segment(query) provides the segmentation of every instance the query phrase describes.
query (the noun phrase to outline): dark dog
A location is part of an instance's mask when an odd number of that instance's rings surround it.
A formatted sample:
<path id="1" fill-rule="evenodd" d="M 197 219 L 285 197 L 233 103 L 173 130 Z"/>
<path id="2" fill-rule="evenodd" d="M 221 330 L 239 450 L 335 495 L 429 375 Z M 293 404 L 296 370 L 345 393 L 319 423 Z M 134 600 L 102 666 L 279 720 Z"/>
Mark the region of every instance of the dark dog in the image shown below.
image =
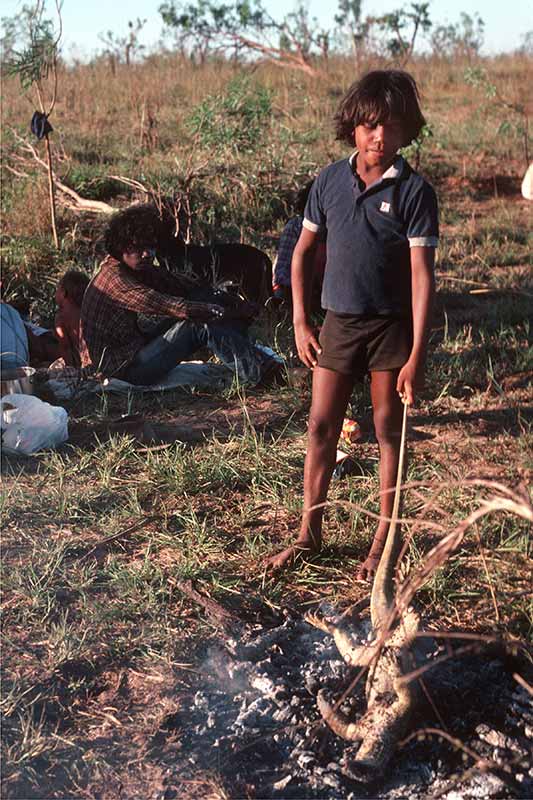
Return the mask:
<path id="1" fill-rule="evenodd" d="M 272 294 L 272 264 L 270 259 L 264 252 L 250 245 L 233 243 L 204 246 L 186 244 L 177 238 L 166 244 L 163 257 L 171 271 L 188 274 L 219 288 L 227 288 L 231 285 L 237 286 L 239 293 L 249 302 L 264 304 Z"/>

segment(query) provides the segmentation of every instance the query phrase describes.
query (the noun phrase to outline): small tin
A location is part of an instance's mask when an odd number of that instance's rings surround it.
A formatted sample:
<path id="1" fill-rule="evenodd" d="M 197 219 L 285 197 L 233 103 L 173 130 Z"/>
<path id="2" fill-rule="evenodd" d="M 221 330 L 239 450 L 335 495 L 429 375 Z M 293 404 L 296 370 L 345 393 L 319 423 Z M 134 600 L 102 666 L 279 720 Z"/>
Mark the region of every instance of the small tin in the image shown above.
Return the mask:
<path id="1" fill-rule="evenodd" d="M 341 433 L 341 439 L 349 444 L 353 444 L 361 438 L 362 434 L 359 424 L 354 420 L 347 418 L 345 418 L 343 422 Z"/>

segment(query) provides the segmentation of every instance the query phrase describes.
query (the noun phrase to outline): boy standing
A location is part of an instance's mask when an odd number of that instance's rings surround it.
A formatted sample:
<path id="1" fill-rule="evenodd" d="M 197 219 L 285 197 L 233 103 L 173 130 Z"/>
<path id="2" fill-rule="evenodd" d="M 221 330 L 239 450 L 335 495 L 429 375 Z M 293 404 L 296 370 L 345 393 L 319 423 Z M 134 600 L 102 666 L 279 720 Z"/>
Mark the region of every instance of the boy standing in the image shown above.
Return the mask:
<path id="1" fill-rule="evenodd" d="M 391 515 L 400 444 L 402 401 L 413 403 L 416 385 L 422 380 L 434 291 L 434 257 L 438 239 L 438 210 L 434 189 L 396 153 L 417 137 L 425 122 L 420 110 L 417 86 L 411 75 L 398 70 L 371 71 L 348 90 L 335 117 L 337 138 L 357 147 L 352 156 L 325 167 L 316 180 L 307 203 L 301 236 L 295 250 L 292 266 L 293 318 L 299 358 L 313 371 L 313 387 L 304 475 L 304 509 L 297 543 L 270 559 L 268 566 L 274 570 L 290 564 L 298 556 L 320 550 L 323 509 L 335 461 L 336 446 L 354 382 L 369 372 L 374 423 L 380 451 L 380 521 L 369 553 L 357 576 L 367 580 L 373 576 L 383 549 Z M 327 262 L 321 298 L 327 315 L 318 340 L 309 319 L 309 300 L 315 250 L 322 235 L 327 234 Z"/>

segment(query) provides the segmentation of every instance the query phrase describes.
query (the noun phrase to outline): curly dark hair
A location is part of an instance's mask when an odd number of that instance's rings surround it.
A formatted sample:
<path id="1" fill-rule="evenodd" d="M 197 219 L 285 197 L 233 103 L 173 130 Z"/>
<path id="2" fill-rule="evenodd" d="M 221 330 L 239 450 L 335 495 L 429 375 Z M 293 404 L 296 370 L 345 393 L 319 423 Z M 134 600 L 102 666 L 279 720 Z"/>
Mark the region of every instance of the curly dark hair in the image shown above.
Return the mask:
<path id="1" fill-rule="evenodd" d="M 334 118 L 336 138 L 353 146 L 354 142 L 354 128 L 361 124 L 383 123 L 394 117 L 402 121 L 405 132 L 405 146 L 418 136 L 425 123 L 419 104 L 419 93 L 415 80 L 409 73 L 399 70 L 376 70 L 368 73 L 350 87 L 341 102 Z"/>
<path id="2" fill-rule="evenodd" d="M 143 251 L 148 248 L 158 249 L 164 233 L 162 223 L 156 207 L 150 204 L 143 204 L 130 207 L 114 215 L 111 220 L 105 232 L 105 246 L 108 253 L 118 260 L 122 260 L 124 253 L 133 250 Z"/>
<path id="3" fill-rule="evenodd" d="M 81 307 L 85 291 L 90 281 L 89 276 L 84 272 L 77 269 L 71 268 L 64 273 L 57 285 L 62 288 L 65 295 L 71 299 L 77 306 Z"/>

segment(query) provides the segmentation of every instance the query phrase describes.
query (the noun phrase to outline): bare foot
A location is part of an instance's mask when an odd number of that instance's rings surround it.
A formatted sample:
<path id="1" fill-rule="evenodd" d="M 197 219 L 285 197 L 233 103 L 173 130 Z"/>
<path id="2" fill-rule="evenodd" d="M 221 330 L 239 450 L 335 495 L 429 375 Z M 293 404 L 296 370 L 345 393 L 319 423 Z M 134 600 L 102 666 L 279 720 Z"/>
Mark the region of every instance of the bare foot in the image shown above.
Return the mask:
<path id="1" fill-rule="evenodd" d="M 360 567 L 357 573 L 356 580 L 363 581 L 371 583 L 373 580 L 382 554 L 369 554 L 366 559 Z"/>
<path id="2" fill-rule="evenodd" d="M 298 542 L 293 545 L 289 546 L 280 553 L 269 558 L 265 563 L 266 570 L 270 572 L 277 572 L 295 565 L 300 560 L 319 551 L 321 546 L 316 547 L 310 542 Z"/>

